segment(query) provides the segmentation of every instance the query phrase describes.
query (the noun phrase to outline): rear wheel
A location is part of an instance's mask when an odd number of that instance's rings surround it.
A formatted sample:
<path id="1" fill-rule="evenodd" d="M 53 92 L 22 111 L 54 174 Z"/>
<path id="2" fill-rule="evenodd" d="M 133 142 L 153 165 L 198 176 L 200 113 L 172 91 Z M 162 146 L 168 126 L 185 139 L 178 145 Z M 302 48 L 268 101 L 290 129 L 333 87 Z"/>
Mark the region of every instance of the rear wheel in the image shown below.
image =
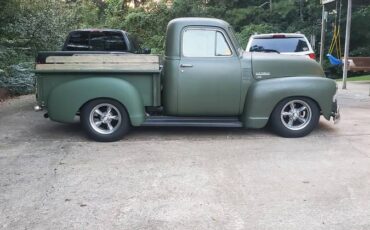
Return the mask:
<path id="1" fill-rule="evenodd" d="M 107 99 L 98 99 L 89 102 L 82 108 L 81 113 L 81 122 L 85 131 L 89 137 L 97 141 L 106 142 L 119 140 L 129 131 L 130 127 L 130 123 L 127 112 L 123 106 L 119 103 L 113 100 Z"/>
<path id="2" fill-rule="evenodd" d="M 280 102 L 275 108 L 271 116 L 270 120 L 272 129 L 279 135 L 285 137 L 301 137 L 305 136 L 311 132 L 317 125 L 319 121 L 320 115 L 320 111 L 316 103 L 312 100 L 308 98 L 296 97 L 298 98 L 288 98 Z"/>

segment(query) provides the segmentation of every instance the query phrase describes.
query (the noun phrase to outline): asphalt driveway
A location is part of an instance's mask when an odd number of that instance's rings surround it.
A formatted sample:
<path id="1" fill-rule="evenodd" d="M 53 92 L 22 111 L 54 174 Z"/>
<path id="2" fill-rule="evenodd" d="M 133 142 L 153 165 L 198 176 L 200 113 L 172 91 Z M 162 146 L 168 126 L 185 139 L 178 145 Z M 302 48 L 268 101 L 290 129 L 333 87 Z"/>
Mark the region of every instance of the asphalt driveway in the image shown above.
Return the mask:
<path id="1" fill-rule="evenodd" d="M 342 122 L 336 125 L 322 119 L 318 129 L 305 138 L 287 139 L 275 136 L 266 129 L 260 130 L 193 128 L 136 128 L 122 141 L 111 143 L 96 143 L 86 139 L 78 124 L 67 125 L 55 123 L 43 118 L 42 113 L 33 112 L 34 96 L 23 96 L 0 103 L 0 228 L 7 229 L 275 229 L 344 229 L 370 229 L 370 110 L 369 83 L 348 83 L 348 90 L 339 90 L 339 97 L 342 115 Z"/>

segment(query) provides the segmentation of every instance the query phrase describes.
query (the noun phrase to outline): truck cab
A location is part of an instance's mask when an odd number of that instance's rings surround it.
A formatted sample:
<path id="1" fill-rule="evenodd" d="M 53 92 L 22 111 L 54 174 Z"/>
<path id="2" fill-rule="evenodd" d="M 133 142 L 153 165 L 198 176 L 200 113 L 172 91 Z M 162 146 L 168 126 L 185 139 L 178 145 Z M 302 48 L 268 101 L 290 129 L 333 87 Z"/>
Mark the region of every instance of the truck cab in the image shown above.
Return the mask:
<path id="1" fill-rule="evenodd" d="M 166 49 L 164 61 L 164 73 L 163 82 L 164 88 L 163 95 L 165 112 L 171 115 L 186 116 L 235 116 L 241 114 L 243 107 L 241 96 L 246 93 L 248 86 L 248 78 L 251 78 L 251 71 L 250 60 L 245 61 L 242 57 L 242 51 L 233 38 L 229 36 L 229 29 L 231 32 L 231 28 L 225 21 L 214 19 L 198 19 L 186 18 L 174 20 L 168 25 L 167 36 Z"/>

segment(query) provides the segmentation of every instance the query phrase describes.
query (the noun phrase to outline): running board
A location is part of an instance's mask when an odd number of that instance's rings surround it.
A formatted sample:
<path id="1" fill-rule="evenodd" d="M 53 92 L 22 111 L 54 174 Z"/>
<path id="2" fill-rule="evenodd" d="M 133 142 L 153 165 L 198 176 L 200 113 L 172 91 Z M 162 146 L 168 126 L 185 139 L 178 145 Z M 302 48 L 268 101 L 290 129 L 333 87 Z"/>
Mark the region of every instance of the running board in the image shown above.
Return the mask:
<path id="1" fill-rule="evenodd" d="M 235 127 L 233 128 L 244 127 L 240 121 L 237 117 L 183 117 L 163 116 L 149 116 L 141 126 L 166 126 L 199 127 Z"/>

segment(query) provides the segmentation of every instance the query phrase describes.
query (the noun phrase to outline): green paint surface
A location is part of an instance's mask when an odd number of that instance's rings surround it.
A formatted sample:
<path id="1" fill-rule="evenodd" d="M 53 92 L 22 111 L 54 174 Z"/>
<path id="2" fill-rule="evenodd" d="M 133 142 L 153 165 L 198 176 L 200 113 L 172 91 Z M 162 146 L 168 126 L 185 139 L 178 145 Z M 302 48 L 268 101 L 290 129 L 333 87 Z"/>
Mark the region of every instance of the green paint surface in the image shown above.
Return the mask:
<path id="1" fill-rule="evenodd" d="M 282 100 L 289 97 L 305 97 L 313 99 L 319 106 L 324 117 L 329 120 L 332 113 L 333 98 L 336 92 L 336 85 L 335 81 L 325 78 L 323 70 L 318 63 L 306 57 L 290 56 L 271 53 L 251 53 L 243 52 L 236 41 L 228 23 L 218 19 L 198 18 L 182 18 L 173 20 L 169 24 L 167 30 L 166 50 L 161 73 L 136 71 L 126 72 L 115 71 L 85 72 L 81 71 L 61 72 L 45 71 L 37 73 L 38 102 L 46 107 L 52 120 L 63 122 L 71 122 L 78 111 L 88 101 L 99 98 L 110 98 L 118 101 L 125 107 L 134 126 L 139 126 L 145 121 L 145 106 L 164 106 L 164 115 L 179 116 L 232 116 L 239 117 L 245 127 L 258 128 L 265 126 L 274 107 Z M 203 57 L 185 57 L 182 53 L 182 32 L 188 28 L 215 30 L 224 34 L 232 52 L 231 56 Z M 182 67 L 189 64 L 191 67 Z"/>

